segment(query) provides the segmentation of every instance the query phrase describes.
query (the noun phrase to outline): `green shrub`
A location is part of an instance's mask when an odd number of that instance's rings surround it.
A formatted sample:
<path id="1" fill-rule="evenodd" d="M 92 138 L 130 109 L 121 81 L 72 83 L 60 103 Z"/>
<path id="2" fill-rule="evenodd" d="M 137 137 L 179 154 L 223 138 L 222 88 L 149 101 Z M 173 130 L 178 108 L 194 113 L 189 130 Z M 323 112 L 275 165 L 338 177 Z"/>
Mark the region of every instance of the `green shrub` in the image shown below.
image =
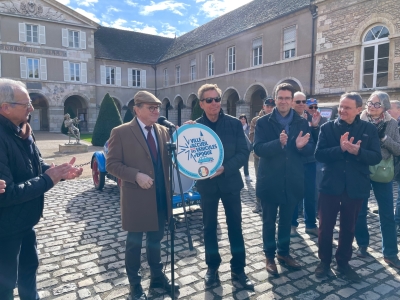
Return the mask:
<path id="1" fill-rule="evenodd" d="M 125 123 L 130 122 L 133 118 L 133 114 L 131 109 L 129 108 L 128 108 L 126 113 L 125 114 L 123 121 L 123 123 Z"/>
<path id="2" fill-rule="evenodd" d="M 200 117 L 201 117 L 203 113 L 203 109 L 200 107 L 199 103 L 199 99 L 197 99 L 194 107 L 192 111 L 191 118 L 191 120 L 195 120 Z"/>
<path id="3" fill-rule="evenodd" d="M 94 129 L 92 139 L 92 144 L 95 146 L 103 146 L 110 136 L 111 131 L 113 128 L 122 124 L 122 120 L 119 112 L 116 106 L 112 97 L 107 93 L 103 99 L 98 116 Z"/>

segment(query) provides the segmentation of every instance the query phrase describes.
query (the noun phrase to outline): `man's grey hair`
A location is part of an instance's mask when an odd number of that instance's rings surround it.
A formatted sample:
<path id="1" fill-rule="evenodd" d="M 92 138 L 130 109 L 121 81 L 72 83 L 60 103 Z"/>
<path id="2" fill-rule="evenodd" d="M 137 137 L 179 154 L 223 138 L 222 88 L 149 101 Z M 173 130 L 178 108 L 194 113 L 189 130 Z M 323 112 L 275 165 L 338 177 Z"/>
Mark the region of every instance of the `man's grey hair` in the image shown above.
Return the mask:
<path id="1" fill-rule="evenodd" d="M 391 100 L 390 103 L 396 105 L 396 108 L 399 109 L 400 109 L 400 101 L 398 100 Z"/>
<path id="2" fill-rule="evenodd" d="M 368 100 L 369 101 L 376 96 L 377 96 L 380 102 L 381 103 L 384 110 L 385 111 L 390 110 L 390 108 L 391 108 L 389 95 L 387 93 L 380 91 L 374 91 L 370 96 Z"/>
<path id="3" fill-rule="evenodd" d="M 306 96 L 303 92 L 299 91 L 294 93 L 294 97 L 298 96 L 299 95 L 304 96 L 305 99 L 306 97 Z"/>
<path id="4" fill-rule="evenodd" d="M 348 98 L 355 101 L 357 109 L 358 107 L 362 107 L 363 103 L 362 97 L 356 92 L 348 92 L 340 96 L 340 101 L 346 98 Z"/>
<path id="5" fill-rule="evenodd" d="M 15 90 L 26 90 L 26 86 L 23 82 L 19 81 L 17 81 L 5 78 L 0 78 L 0 105 L 3 103 L 8 103 L 15 102 L 14 93 Z"/>

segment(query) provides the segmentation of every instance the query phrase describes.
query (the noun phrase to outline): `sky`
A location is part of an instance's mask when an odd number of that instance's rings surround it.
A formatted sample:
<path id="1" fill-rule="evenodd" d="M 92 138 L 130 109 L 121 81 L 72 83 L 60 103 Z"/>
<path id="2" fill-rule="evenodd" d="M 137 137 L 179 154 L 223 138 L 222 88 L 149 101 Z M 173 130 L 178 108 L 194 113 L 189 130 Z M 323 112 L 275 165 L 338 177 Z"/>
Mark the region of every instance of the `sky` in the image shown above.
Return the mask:
<path id="1" fill-rule="evenodd" d="M 217 17 L 252 1 L 250 0 L 171 0 L 160 1 L 138 0 L 56 0 L 65 5 L 66 5 L 90 19 L 103 26 L 169 37 L 180 36 Z"/>

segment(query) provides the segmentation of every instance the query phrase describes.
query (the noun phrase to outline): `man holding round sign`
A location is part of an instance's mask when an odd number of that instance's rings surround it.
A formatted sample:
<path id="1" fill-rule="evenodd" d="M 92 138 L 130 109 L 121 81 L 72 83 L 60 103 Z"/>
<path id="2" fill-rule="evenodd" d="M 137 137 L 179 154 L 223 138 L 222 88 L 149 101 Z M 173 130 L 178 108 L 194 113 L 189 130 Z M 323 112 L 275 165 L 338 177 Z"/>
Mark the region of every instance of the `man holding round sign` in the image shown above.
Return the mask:
<path id="1" fill-rule="evenodd" d="M 222 143 L 224 151 L 222 164 L 210 178 L 197 181 L 197 189 L 201 196 L 203 214 L 204 236 L 206 262 L 208 269 L 205 278 L 205 285 L 209 286 L 218 281 L 218 269 L 221 263 L 221 258 L 218 251 L 217 226 L 218 205 L 220 198 L 224 206 L 232 257 L 230 262 L 232 279 L 239 281 L 242 286 L 247 289 L 253 289 L 254 285 L 246 275 L 244 271 L 245 265 L 245 249 L 242 231 L 241 203 L 240 192 L 244 186 L 239 169 L 243 166 L 249 154 L 241 122 L 237 119 L 224 113 L 221 108 L 221 91 L 216 84 L 205 84 L 198 89 L 198 97 L 200 100 L 200 106 L 204 111 L 203 115 L 195 121 L 212 129 L 218 136 Z"/>

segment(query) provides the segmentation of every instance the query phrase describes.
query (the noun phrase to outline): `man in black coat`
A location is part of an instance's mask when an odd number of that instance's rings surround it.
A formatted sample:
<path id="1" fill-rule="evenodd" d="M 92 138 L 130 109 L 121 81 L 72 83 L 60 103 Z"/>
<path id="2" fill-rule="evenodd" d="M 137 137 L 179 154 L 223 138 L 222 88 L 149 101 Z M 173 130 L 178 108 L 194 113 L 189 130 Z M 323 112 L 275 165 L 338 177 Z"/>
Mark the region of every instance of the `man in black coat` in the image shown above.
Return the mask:
<path id="1" fill-rule="evenodd" d="M 255 132 L 255 140 L 254 151 L 260 158 L 256 187 L 256 194 L 261 200 L 263 215 L 263 249 L 266 256 L 266 269 L 270 274 L 277 275 L 277 269 L 274 258 L 277 249 L 277 257 L 280 262 L 286 264 L 289 268 L 297 270 L 302 267 L 289 255 L 289 250 L 291 223 L 294 208 L 303 197 L 304 193 L 304 169 L 303 158 L 312 154 L 314 144 L 310 136 L 310 130 L 307 120 L 301 117 L 291 108 L 295 89 L 289 84 L 284 83 L 277 86 L 275 99 L 276 107 L 273 112 L 258 119 Z M 279 207 L 278 242 L 275 242 L 276 218 Z"/>
<path id="2" fill-rule="evenodd" d="M 319 237 L 318 241 L 319 249 L 318 254 L 321 261 L 315 271 L 316 277 L 320 278 L 326 276 L 330 270 L 330 265 L 332 258 L 332 244 L 333 232 L 338 212 L 340 212 L 340 228 L 338 246 L 335 256 L 337 263 L 337 271 L 345 276 L 348 280 L 357 282 L 361 280 L 356 272 L 348 265 L 352 255 L 352 243 L 354 238 L 355 224 L 363 199 L 367 199 L 370 194 L 370 175 L 369 166 L 378 164 L 382 159 L 377 129 L 373 124 L 360 120 L 359 114 L 362 109 L 362 97 L 358 94 L 353 92 L 341 95 L 339 107 L 339 119 L 322 124 L 314 158 L 325 164 L 323 175 L 319 190 Z"/>
<path id="3" fill-rule="evenodd" d="M 205 285 L 209 286 L 218 281 L 218 269 L 221 262 L 221 258 L 218 251 L 217 226 L 218 205 L 220 198 L 224 206 L 232 257 L 230 262 L 231 266 L 231 275 L 232 279 L 238 280 L 245 289 L 253 289 L 254 285 L 246 275 L 244 271 L 245 265 L 245 250 L 244 241 L 242 233 L 241 203 L 240 192 L 244 186 L 239 169 L 244 165 L 245 161 L 249 157 L 249 153 L 241 122 L 237 119 L 231 116 L 224 114 L 221 108 L 221 91 L 216 84 L 205 84 L 199 88 L 198 97 L 200 100 L 200 106 L 204 111 L 203 115 L 196 122 L 209 127 L 217 134 L 221 141 L 224 148 L 224 159 L 222 165 L 210 179 L 202 180 L 197 181 L 197 189 L 201 196 L 203 215 L 205 252 L 206 262 L 208 268 L 205 278 Z"/>
<path id="4" fill-rule="evenodd" d="M 0 300 L 13 300 L 13 290 L 18 281 L 18 289 L 20 300 L 26 300 L 39 299 L 36 286 L 36 273 L 39 263 L 37 252 L 37 245 L 34 227 L 38 222 L 43 212 L 44 202 L 44 194 L 62 179 L 72 179 L 82 174 L 82 169 L 73 167 L 74 158 L 68 163 L 57 166 L 44 164 L 33 138 L 30 127 L 27 121 L 30 113 L 34 110 L 26 86 L 22 82 L 1 78 L 0 84 L 0 178 L 4 179 L 6 184 L 4 193 L 0 193 Z"/>

